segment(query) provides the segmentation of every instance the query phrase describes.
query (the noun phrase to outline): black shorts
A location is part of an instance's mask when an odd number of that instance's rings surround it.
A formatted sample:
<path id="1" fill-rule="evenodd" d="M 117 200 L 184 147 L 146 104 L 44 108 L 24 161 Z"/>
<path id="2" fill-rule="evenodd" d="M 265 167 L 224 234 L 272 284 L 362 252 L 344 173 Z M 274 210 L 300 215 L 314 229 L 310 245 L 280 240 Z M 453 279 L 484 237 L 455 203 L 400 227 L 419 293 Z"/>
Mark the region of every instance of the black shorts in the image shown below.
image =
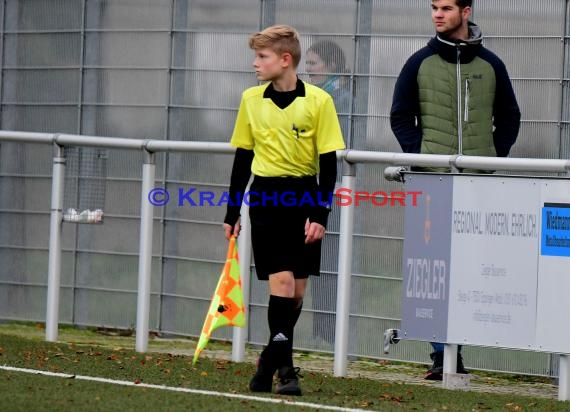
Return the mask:
<path id="1" fill-rule="evenodd" d="M 251 186 L 249 196 L 252 246 L 257 276 L 259 280 L 268 280 L 270 274 L 286 271 L 292 271 L 296 279 L 305 279 L 311 275 L 316 276 L 320 275 L 321 240 L 305 245 L 305 224 L 314 204 L 309 198 L 316 199 L 316 192 L 318 187 L 316 177 L 263 177 L 255 176 Z"/>

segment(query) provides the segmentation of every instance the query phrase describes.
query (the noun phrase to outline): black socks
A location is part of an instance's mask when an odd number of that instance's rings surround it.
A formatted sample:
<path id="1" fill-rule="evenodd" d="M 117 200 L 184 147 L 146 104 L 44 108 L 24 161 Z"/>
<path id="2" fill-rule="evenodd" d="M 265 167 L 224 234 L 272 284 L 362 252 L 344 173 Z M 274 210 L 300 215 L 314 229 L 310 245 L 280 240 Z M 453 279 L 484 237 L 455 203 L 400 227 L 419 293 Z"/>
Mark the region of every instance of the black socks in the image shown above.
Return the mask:
<path id="1" fill-rule="evenodd" d="M 296 299 L 270 295 L 268 310 L 268 320 L 270 332 L 269 342 L 261 355 L 264 361 L 269 363 L 276 368 L 280 368 L 284 366 L 288 366 L 292 367 L 293 330 L 301 311 L 301 307 L 297 307 Z"/>

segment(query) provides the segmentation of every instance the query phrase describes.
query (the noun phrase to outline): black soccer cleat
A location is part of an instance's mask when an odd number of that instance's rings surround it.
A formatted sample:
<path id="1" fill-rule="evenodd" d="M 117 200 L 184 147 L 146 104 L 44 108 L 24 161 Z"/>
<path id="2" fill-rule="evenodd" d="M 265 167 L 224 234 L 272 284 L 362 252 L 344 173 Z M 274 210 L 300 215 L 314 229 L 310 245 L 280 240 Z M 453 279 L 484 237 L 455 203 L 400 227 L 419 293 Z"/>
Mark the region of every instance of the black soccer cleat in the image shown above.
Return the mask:
<path id="1" fill-rule="evenodd" d="M 278 380 L 275 391 L 276 394 L 285 395 L 301 396 L 302 394 L 299 384 L 298 378 L 303 376 L 299 375 L 300 368 L 286 366 L 279 369 L 278 374 Z"/>
<path id="2" fill-rule="evenodd" d="M 252 392 L 266 392 L 271 393 L 273 385 L 273 377 L 276 371 L 276 368 L 272 367 L 260 357 L 259 357 L 257 361 L 257 369 L 255 374 L 251 380 L 250 379 L 249 387 Z"/>

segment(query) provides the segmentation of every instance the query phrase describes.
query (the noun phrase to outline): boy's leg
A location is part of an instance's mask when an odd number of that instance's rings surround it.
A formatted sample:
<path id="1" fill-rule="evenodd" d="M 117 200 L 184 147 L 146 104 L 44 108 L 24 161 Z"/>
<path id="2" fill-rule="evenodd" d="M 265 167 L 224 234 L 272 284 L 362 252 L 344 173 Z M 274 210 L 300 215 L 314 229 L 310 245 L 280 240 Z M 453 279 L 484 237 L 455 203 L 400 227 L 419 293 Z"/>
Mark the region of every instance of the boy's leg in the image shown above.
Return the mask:
<path id="1" fill-rule="evenodd" d="M 294 327 L 300 315 L 301 311 L 302 301 L 307 282 L 307 279 L 294 279 L 292 272 L 282 272 L 270 275 L 269 284 L 271 294 L 269 304 L 268 313 L 268 317 L 270 332 L 270 341 L 265 351 L 268 357 L 274 359 L 275 366 L 279 368 L 283 366 L 293 366 L 292 355 Z"/>
<path id="2" fill-rule="evenodd" d="M 295 326 L 298 320 L 302 310 L 304 296 L 307 285 L 308 279 L 295 279 L 295 292 L 294 296 L 296 304 L 296 309 L 293 326 Z"/>
<path id="3" fill-rule="evenodd" d="M 291 319 L 291 329 L 290 344 L 287 350 L 287 363 L 278 369 L 278 376 L 279 380 L 276 386 L 275 392 L 278 394 L 287 395 L 302 395 L 298 380 L 299 374 L 299 368 L 294 368 L 293 363 L 292 352 L 293 344 L 294 328 L 299 318 L 301 312 L 303 299 L 307 283 L 307 279 L 295 279 L 294 308 Z"/>
<path id="4" fill-rule="evenodd" d="M 272 364 L 277 368 L 288 365 L 292 367 L 292 357 L 293 323 L 296 311 L 294 299 L 273 295 L 269 297 L 268 315 L 268 319 L 270 334 L 269 341 L 261 356 Z"/>
<path id="5" fill-rule="evenodd" d="M 273 376 L 278 369 L 285 366 L 292 366 L 292 345 L 294 324 L 299 315 L 296 301 L 294 297 L 295 287 L 295 281 L 292 272 L 280 272 L 269 276 L 269 282 L 270 294 L 267 314 L 270 333 L 269 342 L 262 352 L 258 361 L 257 371 L 250 383 L 250 389 L 255 392 L 271 392 L 273 381 Z"/>

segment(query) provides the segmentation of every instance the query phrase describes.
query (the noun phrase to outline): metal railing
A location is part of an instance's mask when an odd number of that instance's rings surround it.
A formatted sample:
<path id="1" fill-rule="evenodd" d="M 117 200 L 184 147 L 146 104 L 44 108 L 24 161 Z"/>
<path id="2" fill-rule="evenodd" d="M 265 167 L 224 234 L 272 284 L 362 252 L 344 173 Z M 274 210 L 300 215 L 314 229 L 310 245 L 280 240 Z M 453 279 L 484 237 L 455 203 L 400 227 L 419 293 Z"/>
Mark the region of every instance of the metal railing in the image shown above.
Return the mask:
<path id="1" fill-rule="evenodd" d="M 227 143 L 153 140 L 87 136 L 66 134 L 54 134 L 8 131 L 0 131 L 0 142 L 32 143 L 50 145 L 54 147 L 51 199 L 46 320 L 46 341 L 56 341 L 58 337 L 58 320 L 61 262 L 61 231 L 65 169 L 64 148 L 71 146 L 139 150 L 145 154 L 141 173 L 142 179 L 139 251 L 136 335 L 136 351 L 145 352 L 148 348 L 150 285 L 153 229 L 153 207 L 147 198 L 155 183 L 155 152 L 184 152 L 230 154 L 236 150 Z M 570 160 L 558 159 L 493 158 L 458 155 L 429 155 L 348 150 L 338 152 L 337 156 L 343 160 L 342 187 L 354 194 L 356 173 L 355 165 L 359 163 L 379 163 L 397 166 L 443 167 L 458 171 L 462 169 L 501 170 L 512 172 L 530 172 L 570 174 Z M 352 243 L 354 212 L 354 202 L 340 209 L 340 224 L 337 295 L 334 352 L 334 375 L 346 376 L 348 360 L 348 345 L 352 266 Z M 241 274 L 249 273 L 251 249 L 249 235 L 247 213 L 242 213 L 244 230 L 239 238 Z M 244 361 L 247 330 L 234 327 L 232 359 L 236 361 Z M 249 276 L 242 276 L 247 311 L 249 284 Z M 565 358 L 561 362 L 560 378 L 569 374 L 561 366 L 569 364 Z M 393 176 L 398 174 L 398 169 L 389 170 Z"/>

